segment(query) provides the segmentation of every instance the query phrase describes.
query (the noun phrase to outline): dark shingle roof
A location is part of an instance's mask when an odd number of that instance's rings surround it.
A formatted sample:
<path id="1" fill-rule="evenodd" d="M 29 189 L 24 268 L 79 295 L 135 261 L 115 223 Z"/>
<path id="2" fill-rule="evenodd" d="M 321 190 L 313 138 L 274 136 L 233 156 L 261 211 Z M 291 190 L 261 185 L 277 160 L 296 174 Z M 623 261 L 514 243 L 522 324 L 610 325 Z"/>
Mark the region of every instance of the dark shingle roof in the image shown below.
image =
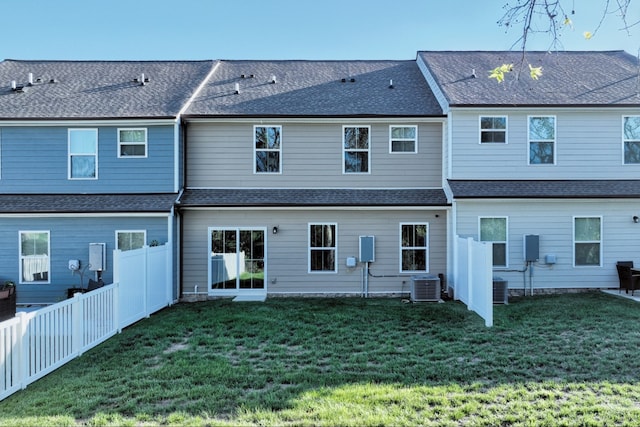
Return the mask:
<path id="1" fill-rule="evenodd" d="M 212 69 L 215 61 L 38 61 L 6 60 L 0 63 L 0 119 L 97 119 L 124 118 L 174 118 Z M 144 86 L 133 81 L 143 75 L 150 80 Z M 11 81 L 16 81 L 16 86 L 24 86 L 23 92 L 11 90 Z M 28 85 L 29 72 L 33 75 L 33 86 Z"/>
<path id="2" fill-rule="evenodd" d="M 451 106 L 546 106 L 550 105 L 565 106 L 640 106 L 640 66 L 637 58 L 623 51 L 579 52 L 526 52 L 523 59 L 523 52 L 441 51 L 420 51 L 418 55 L 435 79 Z M 514 71 L 508 74 L 503 83 L 497 83 L 495 79 L 488 78 L 490 71 L 503 64 L 514 64 Z M 530 79 L 528 64 L 542 68 L 543 75 L 537 80 Z M 477 77 L 471 77 L 474 69 Z"/>
<path id="3" fill-rule="evenodd" d="M 447 200 L 443 190 L 439 189 L 406 189 L 398 190 L 338 189 L 187 189 L 180 199 L 180 206 L 185 207 L 301 207 L 335 206 L 337 207 L 360 206 L 447 206 Z"/>
<path id="4" fill-rule="evenodd" d="M 468 198 L 636 198 L 640 197 L 640 180 L 450 180 L 449 184 L 455 198 L 459 199 Z"/>
<path id="5" fill-rule="evenodd" d="M 441 116 L 442 111 L 420 71 L 415 60 L 405 61 L 288 61 L 221 61 L 209 82 L 188 110 L 186 115 L 201 116 L 292 116 L 296 117 L 351 116 Z M 235 94 L 235 84 L 239 85 L 240 93 Z M 270 83 L 273 75 L 277 83 Z M 389 88 L 392 79 L 394 88 Z"/>
<path id="6" fill-rule="evenodd" d="M 23 213 L 166 213 L 170 213 L 178 194 L 164 193 L 162 194 L 0 194 L 0 213 L 18 214 Z"/>

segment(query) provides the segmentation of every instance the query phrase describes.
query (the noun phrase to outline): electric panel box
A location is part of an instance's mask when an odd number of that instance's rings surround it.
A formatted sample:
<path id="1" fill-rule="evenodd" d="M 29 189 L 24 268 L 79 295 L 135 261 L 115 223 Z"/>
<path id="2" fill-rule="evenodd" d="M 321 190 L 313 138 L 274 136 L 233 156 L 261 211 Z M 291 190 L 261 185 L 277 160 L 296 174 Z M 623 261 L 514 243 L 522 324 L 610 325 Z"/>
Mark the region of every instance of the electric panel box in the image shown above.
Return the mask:
<path id="1" fill-rule="evenodd" d="M 361 262 L 375 262 L 375 236 L 360 236 L 359 249 L 359 258 Z"/>
<path id="2" fill-rule="evenodd" d="M 106 268 L 106 243 L 89 243 L 89 267 L 90 271 L 104 271 Z"/>
<path id="3" fill-rule="evenodd" d="M 524 235 L 523 243 L 524 245 L 523 249 L 524 255 L 524 262 L 535 262 L 539 260 L 539 235 Z"/>

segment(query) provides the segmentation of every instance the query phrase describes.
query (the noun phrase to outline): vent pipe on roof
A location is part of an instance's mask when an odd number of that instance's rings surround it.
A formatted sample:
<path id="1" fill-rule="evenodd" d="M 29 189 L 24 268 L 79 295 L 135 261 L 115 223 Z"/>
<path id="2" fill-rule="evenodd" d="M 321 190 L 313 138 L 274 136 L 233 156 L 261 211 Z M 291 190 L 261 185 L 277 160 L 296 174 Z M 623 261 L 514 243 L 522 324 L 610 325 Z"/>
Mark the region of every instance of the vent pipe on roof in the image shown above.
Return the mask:
<path id="1" fill-rule="evenodd" d="M 33 85 L 33 73 L 28 73 L 28 85 L 31 86 Z"/>
<path id="2" fill-rule="evenodd" d="M 476 78 L 477 77 L 475 67 L 473 70 L 472 68 L 472 72 L 471 76 L 472 78 Z"/>
<path id="3" fill-rule="evenodd" d="M 277 82 L 276 77 L 277 76 L 273 75 L 272 74 L 271 79 L 270 83 L 272 84 L 275 84 Z"/>
<path id="4" fill-rule="evenodd" d="M 17 87 L 17 84 L 15 80 L 12 80 L 11 83 L 11 90 L 15 91 Z"/>
<path id="5" fill-rule="evenodd" d="M 240 92 L 240 85 L 239 83 L 235 83 L 235 94 L 239 94 Z"/>
<path id="6" fill-rule="evenodd" d="M 393 81 L 394 80 L 390 79 L 389 84 L 389 88 L 392 89 L 394 88 Z"/>

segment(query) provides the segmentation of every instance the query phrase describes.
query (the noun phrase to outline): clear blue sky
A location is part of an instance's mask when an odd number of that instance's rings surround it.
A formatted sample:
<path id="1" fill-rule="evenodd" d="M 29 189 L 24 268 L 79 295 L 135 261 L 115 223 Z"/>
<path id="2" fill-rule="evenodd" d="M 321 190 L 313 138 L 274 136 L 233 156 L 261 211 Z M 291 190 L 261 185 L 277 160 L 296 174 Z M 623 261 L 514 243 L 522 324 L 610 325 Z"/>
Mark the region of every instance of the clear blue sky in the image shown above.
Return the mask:
<path id="1" fill-rule="evenodd" d="M 11 0 L 2 3 L 2 23 L 0 27 L 0 59 L 103 59 L 107 60 L 192 59 L 414 59 L 418 50 L 510 50 L 520 35 L 517 29 L 507 31 L 496 24 L 504 13 L 503 7 L 507 0 L 186 0 Z M 640 46 L 640 25 L 633 27 L 631 36 L 618 30 L 622 24 L 618 17 L 611 15 L 592 40 L 584 40 L 583 32 L 594 29 L 599 22 L 605 0 L 563 0 L 570 7 L 575 3 L 574 29 L 564 32 L 561 39 L 566 50 L 623 50 L 636 55 Z M 538 36 L 527 47 L 532 50 L 547 50 L 550 46 L 549 36 Z M 630 21 L 640 20 L 640 0 L 634 0 Z"/>

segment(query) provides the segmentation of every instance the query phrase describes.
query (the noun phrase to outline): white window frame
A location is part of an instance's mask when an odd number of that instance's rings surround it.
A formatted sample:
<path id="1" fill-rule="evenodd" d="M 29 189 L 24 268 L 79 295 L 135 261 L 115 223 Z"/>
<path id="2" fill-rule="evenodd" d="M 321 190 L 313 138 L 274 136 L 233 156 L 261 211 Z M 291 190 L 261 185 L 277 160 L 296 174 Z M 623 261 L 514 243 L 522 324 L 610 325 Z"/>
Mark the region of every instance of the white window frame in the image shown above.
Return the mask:
<path id="1" fill-rule="evenodd" d="M 398 238 L 399 248 L 399 272 L 403 274 L 410 273 L 428 273 L 430 270 L 430 230 L 428 222 L 401 222 L 399 225 L 399 234 Z M 403 237 L 403 226 L 420 226 L 424 225 L 426 230 L 425 241 L 425 246 L 403 246 L 402 235 Z M 425 250 L 425 270 L 403 270 L 403 257 L 402 255 L 404 250 Z"/>
<path id="2" fill-rule="evenodd" d="M 531 115 L 527 116 L 527 147 L 526 145 L 527 164 L 533 166 L 552 166 L 557 164 L 557 148 L 558 144 L 557 123 L 557 119 L 556 115 L 542 115 Z M 530 136 L 531 118 L 552 118 L 554 126 L 554 140 L 537 140 L 531 141 Z M 532 142 L 549 142 L 553 143 L 553 163 L 531 163 L 531 159 L 530 148 Z"/>
<path id="3" fill-rule="evenodd" d="M 130 158 L 148 158 L 148 132 L 147 128 L 117 128 L 117 151 L 117 157 L 125 159 Z M 144 142 L 121 142 L 121 131 L 144 131 Z M 122 155 L 122 146 L 134 146 L 144 146 L 144 155 Z"/>
<path id="4" fill-rule="evenodd" d="M 389 154 L 414 154 L 418 153 L 418 125 L 389 125 Z M 413 128 L 415 132 L 415 138 L 393 138 L 393 132 L 394 128 Z M 393 151 L 393 141 L 408 142 L 414 142 L 414 151 Z"/>
<path id="5" fill-rule="evenodd" d="M 336 274 L 338 271 L 338 222 L 310 222 L 307 229 L 308 247 L 307 254 L 308 252 L 308 274 Z M 311 247 L 311 230 L 312 226 L 334 226 L 335 231 L 334 240 L 334 246 L 320 247 Z M 311 266 L 312 252 L 315 250 L 333 250 L 334 254 L 334 266 L 333 270 L 312 270 Z"/>
<path id="6" fill-rule="evenodd" d="M 68 131 L 68 180 L 97 180 L 99 167 L 98 166 L 98 128 L 69 128 Z M 71 146 L 71 134 L 76 131 L 91 132 L 95 133 L 95 152 L 93 155 L 95 159 L 95 177 L 72 177 L 72 158 L 74 155 L 83 156 L 91 156 L 91 154 L 81 153 L 72 153 Z"/>
<path id="7" fill-rule="evenodd" d="M 49 230 L 20 230 L 18 234 L 18 244 L 19 274 L 19 284 L 50 284 L 52 275 L 51 268 L 51 236 Z M 21 255 L 23 251 L 22 244 L 22 235 L 26 233 L 36 233 L 41 234 L 43 233 L 47 235 L 47 280 L 30 281 L 24 280 L 23 260 L 29 257 Z"/>
<path id="8" fill-rule="evenodd" d="M 572 225 L 572 238 L 573 242 L 572 246 L 573 256 L 573 268 L 598 268 L 603 266 L 603 217 L 598 215 L 580 215 L 578 216 L 573 216 Z M 594 240 L 576 241 L 576 219 L 599 219 L 600 225 L 600 240 Z M 576 243 L 599 243 L 599 265 L 576 265 Z"/>
<path id="9" fill-rule="evenodd" d="M 509 256 L 509 220 L 508 216 L 478 216 L 478 241 L 483 242 L 500 243 L 505 245 L 505 265 L 493 265 L 493 267 L 498 268 L 508 268 L 510 263 Z M 492 240 L 482 240 L 482 219 L 505 219 L 505 231 L 506 233 L 504 241 Z"/>
<path id="10" fill-rule="evenodd" d="M 625 148 L 627 143 L 640 143 L 640 139 L 626 139 L 625 134 L 625 122 L 627 118 L 636 118 L 640 121 L 640 115 L 623 115 L 622 118 L 622 157 L 622 165 L 640 165 L 640 161 L 631 163 L 626 162 L 625 154 L 626 150 Z"/>
<path id="11" fill-rule="evenodd" d="M 146 230 L 142 229 L 143 230 L 116 230 L 115 233 L 115 243 L 114 247 L 118 250 L 120 250 L 125 251 L 119 247 L 119 235 L 122 234 L 136 234 L 140 233 L 143 234 L 143 246 L 147 246 L 147 234 Z"/>
<path id="12" fill-rule="evenodd" d="M 282 174 L 282 166 L 283 158 L 282 154 L 283 138 L 283 125 L 268 124 L 270 125 L 253 125 L 253 135 L 252 139 L 253 143 L 253 173 L 262 175 L 263 174 Z M 259 128 L 279 128 L 280 142 L 279 148 L 275 149 L 271 148 L 262 148 L 258 149 L 256 146 L 256 130 Z M 276 152 L 279 154 L 278 171 L 274 172 L 268 171 L 257 171 L 257 153 L 260 152 Z"/>
<path id="13" fill-rule="evenodd" d="M 343 125 L 342 128 L 341 145 L 342 143 L 342 170 L 343 174 L 349 174 L 362 175 L 371 173 L 371 126 L 367 125 Z M 368 133 L 367 144 L 367 149 L 347 149 L 345 146 L 345 132 L 347 128 L 366 128 Z M 346 152 L 367 152 L 367 172 L 351 172 L 346 170 Z"/>
<path id="14" fill-rule="evenodd" d="M 495 144 L 508 144 L 508 115 L 480 115 L 478 120 L 479 138 L 479 144 L 484 145 L 486 144 L 490 145 Z M 497 129 L 493 128 L 485 129 L 482 128 L 482 119 L 486 118 L 500 118 L 505 120 L 505 129 Z M 505 140 L 504 142 L 482 142 L 482 136 L 483 132 L 503 132 Z"/>

